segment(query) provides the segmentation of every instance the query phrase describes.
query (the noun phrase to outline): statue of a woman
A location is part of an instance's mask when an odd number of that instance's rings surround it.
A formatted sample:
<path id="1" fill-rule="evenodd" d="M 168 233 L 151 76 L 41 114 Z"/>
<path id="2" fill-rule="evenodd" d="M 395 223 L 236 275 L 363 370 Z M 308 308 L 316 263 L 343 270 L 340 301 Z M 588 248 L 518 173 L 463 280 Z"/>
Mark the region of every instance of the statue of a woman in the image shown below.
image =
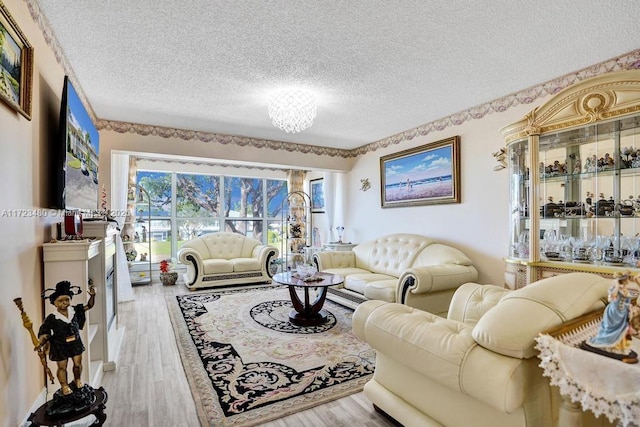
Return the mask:
<path id="1" fill-rule="evenodd" d="M 581 345 L 584 349 L 621 360 L 627 363 L 638 363 L 637 353 L 630 349 L 632 332 L 630 325 L 634 312 L 632 302 L 632 296 L 629 287 L 638 284 L 638 279 L 627 273 L 614 275 L 614 283 L 609 290 L 608 297 L 609 303 L 605 309 L 599 329 L 596 335 Z"/>

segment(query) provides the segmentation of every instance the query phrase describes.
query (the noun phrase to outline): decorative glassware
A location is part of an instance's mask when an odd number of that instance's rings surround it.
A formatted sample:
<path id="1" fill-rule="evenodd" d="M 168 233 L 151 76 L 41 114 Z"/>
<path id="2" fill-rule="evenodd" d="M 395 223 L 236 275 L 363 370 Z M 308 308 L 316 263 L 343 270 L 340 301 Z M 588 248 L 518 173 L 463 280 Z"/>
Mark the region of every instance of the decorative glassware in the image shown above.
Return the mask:
<path id="1" fill-rule="evenodd" d="M 344 228 L 343 226 L 339 226 L 335 228 L 338 234 L 338 243 L 342 243 L 343 234 L 344 230 Z"/>

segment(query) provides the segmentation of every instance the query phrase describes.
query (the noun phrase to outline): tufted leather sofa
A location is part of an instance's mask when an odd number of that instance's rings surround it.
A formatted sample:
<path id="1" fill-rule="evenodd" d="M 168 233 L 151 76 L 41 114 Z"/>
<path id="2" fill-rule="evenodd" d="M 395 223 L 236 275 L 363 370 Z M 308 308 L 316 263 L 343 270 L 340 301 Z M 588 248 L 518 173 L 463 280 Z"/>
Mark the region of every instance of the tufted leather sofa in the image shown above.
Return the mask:
<path id="1" fill-rule="evenodd" d="M 192 290 L 211 287 L 271 281 L 271 274 L 269 270 L 270 261 L 278 256 L 279 252 L 277 248 L 263 244 L 259 241 L 236 233 L 220 232 L 202 236 L 184 243 L 177 255 L 180 262 L 187 265 L 187 271 L 184 276 L 187 287 Z"/>
<path id="2" fill-rule="evenodd" d="M 377 300 L 402 303 L 441 315 L 445 315 L 455 289 L 464 283 L 477 280 L 477 271 L 468 257 L 458 250 L 421 235 L 400 233 L 388 235 L 356 246 L 350 251 L 337 251 L 317 252 L 312 256 L 319 271 L 342 275 L 346 279 L 339 289 L 330 288 L 328 298 L 353 307 L 365 300 Z"/>
<path id="3" fill-rule="evenodd" d="M 538 333 L 605 306 L 610 280 L 588 273 L 571 273 L 538 281 L 514 292 L 494 285 L 463 284 L 455 293 L 446 318 L 400 304 L 369 300 L 357 308 L 353 317 L 353 332 L 376 350 L 376 364 L 374 376 L 364 387 L 364 393 L 376 408 L 391 416 L 405 426 L 490 427 L 551 427 L 557 425 L 560 399 L 556 387 L 550 387 L 548 379 L 542 376 L 534 340 Z M 592 415 L 590 425 L 594 425 Z"/>

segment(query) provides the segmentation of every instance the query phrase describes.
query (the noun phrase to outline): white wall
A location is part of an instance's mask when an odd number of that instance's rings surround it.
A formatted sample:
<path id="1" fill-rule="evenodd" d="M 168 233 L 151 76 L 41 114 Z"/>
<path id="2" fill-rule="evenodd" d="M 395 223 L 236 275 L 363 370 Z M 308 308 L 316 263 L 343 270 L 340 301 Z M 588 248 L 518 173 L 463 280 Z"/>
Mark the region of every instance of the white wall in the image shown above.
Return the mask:
<path id="1" fill-rule="evenodd" d="M 538 99 L 535 104 L 521 105 L 502 113 L 490 114 L 479 120 L 474 120 L 434 133 L 369 153 L 357 159 L 346 180 L 345 241 L 364 242 L 386 234 L 401 232 L 422 234 L 459 248 L 469 256 L 479 270 L 479 282 L 503 285 L 504 258 L 508 252 L 508 170 L 493 171 L 496 162 L 491 154 L 505 145 L 499 131 L 501 127 L 521 119 L 525 114 L 546 99 Z M 382 156 L 454 136 L 460 135 L 461 171 L 461 203 L 407 207 L 381 208 L 381 198 L 379 160 Z M 361 191 L 361 180 L 365 178 L 369 179 L 372 188 L 367 191 Z M 325 214 L 315 214 L 313 224 L 325 224 Z"/>
<path id="2" fill-rule="evenodd" d="M 34 49 L 33 96 L 32 120 L 30 122 L 0 101 L 0 145 L 4 153 L 0 157 L 0 182 L 2 186 L 2 194 L 0 198 L 0 233 L 2 240 L 0 247 L 0 270 L 2 274 L 0 288 L 0 427 L 17 426 L 28 413 L 30 408 L 44 386 L 42 368 L 13 299 L 20 297 L 36 331 L 42 322 L 42 300 L 40 296 L 43 284 L 41 244 L 50 239 L 49 224 L 62 219 L 51 217 L 58 211 L 49 211 L 46 207 L 48 172 L 47 161 L 52 141 L 51 137 L 57 130 L 64 73 L 46 43 L 40 30 L 31 18 L 26 3 L 20 0 L 3 0 L 4 4 Z"/>

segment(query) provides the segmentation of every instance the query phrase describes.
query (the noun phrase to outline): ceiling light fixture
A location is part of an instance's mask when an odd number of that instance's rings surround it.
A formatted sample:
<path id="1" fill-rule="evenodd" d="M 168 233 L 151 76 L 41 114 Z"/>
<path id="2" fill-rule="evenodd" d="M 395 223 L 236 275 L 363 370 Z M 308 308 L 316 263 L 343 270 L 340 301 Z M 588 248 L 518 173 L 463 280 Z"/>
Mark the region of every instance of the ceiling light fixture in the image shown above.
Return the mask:
<path id="1" fill-rule="evenodd" d="M 270 98 L 268 106 L 268 114 L 272 121 L 273 125 L 288 133 L 298 133 L 312 126 L 315 117 L 317 112 L 317 102 L 315 96 L 308 92 L 297 89 L 292 90 L 283 90 L 276 93 Z"/>

